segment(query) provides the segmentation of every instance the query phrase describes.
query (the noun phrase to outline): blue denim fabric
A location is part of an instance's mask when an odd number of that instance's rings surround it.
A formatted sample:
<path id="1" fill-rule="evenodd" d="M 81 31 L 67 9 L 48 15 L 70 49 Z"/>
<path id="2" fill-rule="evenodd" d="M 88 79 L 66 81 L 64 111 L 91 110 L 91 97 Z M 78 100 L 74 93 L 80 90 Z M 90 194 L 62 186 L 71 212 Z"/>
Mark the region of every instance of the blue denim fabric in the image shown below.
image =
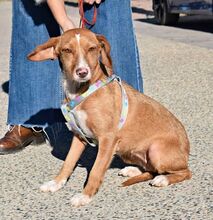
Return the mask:
<path id="1" fill-rule="evenodd" d="M 52 145 L 61 144 L 66 141 L 68 133 L 64 127 L 64 119 L 60 111 L 60 107 L 63 96 L 61 84 L 61 72 L 58 61 L 54 61 L 32 62 L 27 60 L 26 56 L 38 45 L 43 43 L 53 36 L 58 36 L 60 32 L 59 28 L 54 19 L 47 5 L 43 4 L 36 7 L 33 0 L 13 0 L 13 9 L 11 51 L 10 74 L 9 97 L 8 120 L 8 124 L 15 125 L 23 125 L 27 127 L 45 127 L 51 139 Z M 142 81 L 137 47 L 133 29 L 131 15 L 130 0 L 106 0 L 98 7 L 98 14 L 97 23 L 90 29 L 94 32 L 105 35 L 111 44 L 112 49 L 111 53 L 113 61 L 115 73 L 119 75 L 124 80 L 140 91 L 142 91 Z M 93 7 L 86 6 L 86 17 L 91 17 L 93 13 Z"/>
<path id="2" fill-rule="evenodd" d="M 12 36 L 11 45 L 10 74 L 9 95 L 8 124 L 23 125 L 30 127 L 32 126 L 45 127 L 63 119 L 63 117 L 58 113 L 62 97 L 61 78 L 61 73 L 58 61 L 31 62 L 27 60 L 27 55 L 38 45 L 43 43 L 48 40 L 50 36 L 56 36 L 60 35 L 60 31 L 59 27 L 53 18 L 48 6 L 44 4 L 41 6 L 35 6 L 34 0 L 13 0 Z"/>

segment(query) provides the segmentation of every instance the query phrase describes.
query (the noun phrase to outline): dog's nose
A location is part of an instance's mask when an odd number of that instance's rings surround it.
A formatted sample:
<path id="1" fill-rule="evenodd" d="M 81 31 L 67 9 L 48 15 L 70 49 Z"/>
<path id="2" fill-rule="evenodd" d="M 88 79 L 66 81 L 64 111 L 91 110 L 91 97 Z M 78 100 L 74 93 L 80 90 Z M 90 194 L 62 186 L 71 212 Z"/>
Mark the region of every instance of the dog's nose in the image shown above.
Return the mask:
<path id="1" fill-rule="evenodd" d="M 80 67 L 82 68 L 79 68 L 76 70 L 76 74 L 81 78 L 85 78 L 88 74 L 88 69 L 83 67 Z"/>

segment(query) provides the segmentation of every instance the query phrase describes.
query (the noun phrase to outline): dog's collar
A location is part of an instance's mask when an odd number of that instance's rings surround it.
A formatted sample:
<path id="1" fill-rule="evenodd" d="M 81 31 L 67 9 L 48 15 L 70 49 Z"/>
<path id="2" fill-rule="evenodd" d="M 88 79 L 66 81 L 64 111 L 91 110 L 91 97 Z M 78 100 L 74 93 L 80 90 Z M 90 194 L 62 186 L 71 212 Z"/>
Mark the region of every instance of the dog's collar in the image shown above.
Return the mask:
<path id="1" fill-rule="evenodd" d="M 76 97 L 69 102 L 66 103 L 61 106 L 61 109 L 64 116 L 68 124 L 68 127 L 70 127 L 79 133 L 86 141 L 88 143 L 91 145 L 92 145 L 90 141 L 89 142 L 82 130 L 77 126 L 77 123 L 72 121 L 76 119 L 74 119 L 73 114 L 75 107 L 77 106 L 83 101 L 90 95 L 99 89 L 103 87 L 111 82 L 115 80 L 119 83 L 121 89 L 122 95 L 122 107 L 121 114 L 118 126 L 119 129 L 121 129 L 125 122 L 127 117 L 128 111 L 128 98 L 125 90 L 122 84 L 120 77 L 114 74 L 113 75 L 105 79 L 99 80 L 90 86 L 88 90 L 84 93 L 83 94 Z M 79 128 L 76 129 L 76 126 Z M 72 114 L 72 118 L 71 116 Z"/>

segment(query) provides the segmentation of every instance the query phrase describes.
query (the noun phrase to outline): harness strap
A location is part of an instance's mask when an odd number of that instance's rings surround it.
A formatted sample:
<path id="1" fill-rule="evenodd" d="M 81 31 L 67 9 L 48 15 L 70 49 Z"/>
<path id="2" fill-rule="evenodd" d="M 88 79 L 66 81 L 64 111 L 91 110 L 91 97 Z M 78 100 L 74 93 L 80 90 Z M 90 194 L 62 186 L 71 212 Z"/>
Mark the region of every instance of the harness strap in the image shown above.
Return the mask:
<path id="1" fill-rule="evenodd" d="M 88 137 L 86 137 L 86 136 L 82 130 L 77 123 L 77 119 L 75 115 L 75 110 L 73 110 L 69 111 L 69 108 L 62 108 L 62 111 L 67 121 L 66 125 L 67 125 L 68 128 L 74 132 L 77 132 L 81 137 L 82 138 L 90 145 L 92 146 L 96 146 L 96 144 L 95 143 L 90 141 Z"/>
<path id="2" fill-rule="evenodd" d="M 113 75 L 104 80 L 99 80 L 90 86 L 88 90 L 84 93 L 80 95 L 75 97 L 75 99 L 71 100 L 69 103 L 70 108 L 73 109 L 83 101 L 83 100 L 96 91 L 100 88 L 106 85 L 115 79 L 118 78 L 116 75 Z"/>
<path id="3" fill-rule="evenodd" d="M 104 80 L 100 80 L 95 83 L 89 87 L 89 88 L 86 92 L 67 103 L 63 104 L 61 107 L 62 112 L 67 122 L 67 125 L 69 129 L 74 131 L 78 133 L 86 142 L 92 146 L 96 146 L 96 143 L 90 141 L 83 131 L 80 127 L 77 120 L 76 116 L 75 107 L 78 105 L 90 95 L 99 89 L 111 82 L 115 80 L 117 81 L 121 89 L 122 96 L 122 100 L 121 115 L 119 120 L 118 129 L 120 130 L 124 124 L 127 118 L 128 112 L 128 97 L 124 88 L 121 81 L 120 77 L 117 76 L 113 74 L 113 75 Z"/>
<path id="4" fill-rule="evenodd" d="M 121 81 L 120 77 L 116 76 L 118 77 L 116 78 L 120 86 L 122 94 L 122 107 L 121 114 L 119 122 L 118 128 L 121 129 L 125 122 L 127 118 L 128 112 L 128 97 L 126 91 L 123 86 Z"/>

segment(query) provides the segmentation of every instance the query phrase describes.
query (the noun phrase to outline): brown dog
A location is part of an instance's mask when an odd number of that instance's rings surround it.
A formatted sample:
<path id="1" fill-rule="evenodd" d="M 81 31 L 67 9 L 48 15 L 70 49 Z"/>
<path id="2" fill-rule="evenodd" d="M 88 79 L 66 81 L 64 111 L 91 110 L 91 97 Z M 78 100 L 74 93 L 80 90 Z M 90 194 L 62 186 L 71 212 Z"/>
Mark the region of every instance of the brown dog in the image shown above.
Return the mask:
<path id="1" fill-rule="evenodd" d="M 121 170 L 119 174 L 125 176 L 132 177 L 122 184 L 126 186 L 139 182 L 152 179 L 151 185 L 156 186 L 165 186 L 179 182 L 191 178 L 191 173 L 188 168 L 189 142 L 183 126 L 167 109 L 152 99 L 140 93 L 125 83 L 122 83 L 128 97 L 129 104 L 127 117 L 123 126 L 119 130 L 118 126 L 121 113 L 121 103 L 122 95 L 120 85 L 114 81 L 99 89 L 88 97 L 76 107 L 75 112 L 79 123 L 84 133 L 89 137 L 98 141 L 98 153 L 87 183 L 82 193 L 77 195 L 72 198 L 72 205 L 77 206 L 84 205 L 90 202 L 92 197 L 98 190 L 103 180 L 104 175 L 112 160 L 114 154 L 120 155 L 124 162 L 136 165 L 138 167 L 127 167 Z M 94 83 L 101 79 L 105 79 L 112 74 L 112 64 L 110 56 L 110 46 L 104 36 L 96 35 L 87 29 L 74 29 L 66 32 L 60 37 L 52 38 L 44 44 L 37 47 L 28 57 L 31 61 L 39 61 L 47 59 L 56 59 L 58 56 L 62 63 L 64 74 L 64 87 L 66 96 L 69 101 L 86 91 Z M 64 185 L 71 174 L 84 149 L 86 144 L 84 140 L 77 133 L 74 138 L 69 152 L 61 170 L 54 180 L 48 182 L 41 186 L 41 191 L 56 191 Z"/>

